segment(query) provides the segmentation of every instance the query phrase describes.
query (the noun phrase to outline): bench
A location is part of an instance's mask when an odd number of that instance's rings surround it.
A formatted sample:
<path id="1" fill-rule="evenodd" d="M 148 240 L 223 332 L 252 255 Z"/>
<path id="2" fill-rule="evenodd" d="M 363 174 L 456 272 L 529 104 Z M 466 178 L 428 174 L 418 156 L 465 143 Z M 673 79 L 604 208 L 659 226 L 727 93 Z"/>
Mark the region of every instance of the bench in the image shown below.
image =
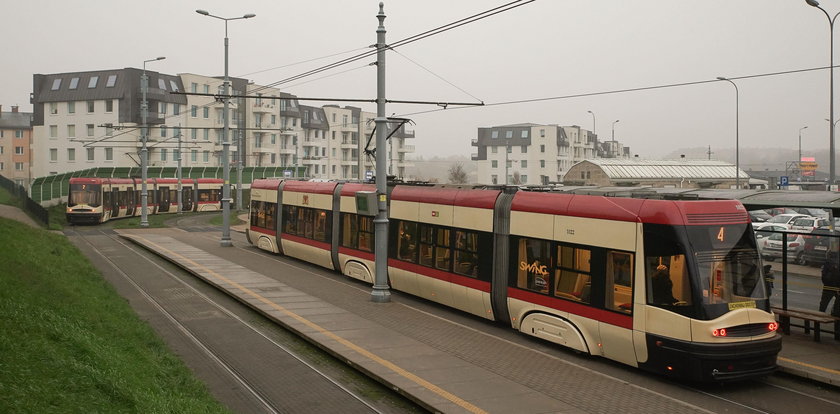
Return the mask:
<path id="1" fill-rule="evenodd" d="M 814 342 L 820 342 L 820 323 L 829 323 L 834 322 L 834 340 L 840 340 L 840 317 L 836 317 L 831 315 L 820 312 L 800 309 L 794 309 L 790 308 L 786 309 L 771 307 L 772 312 L 779 316 L 779 322 L 782 332 L 787 335 L 790 335 L 790 318 L 802 319 L 804 322 L 804 330 L 806 334 L 810 333 L 811 328 L 810 324 L 814 323 Z"/>

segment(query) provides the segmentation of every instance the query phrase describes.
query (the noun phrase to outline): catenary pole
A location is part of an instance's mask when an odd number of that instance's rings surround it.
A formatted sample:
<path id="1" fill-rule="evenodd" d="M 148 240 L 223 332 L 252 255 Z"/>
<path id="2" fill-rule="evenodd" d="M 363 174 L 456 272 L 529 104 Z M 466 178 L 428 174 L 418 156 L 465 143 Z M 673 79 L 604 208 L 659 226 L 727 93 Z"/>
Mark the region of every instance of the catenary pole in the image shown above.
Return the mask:
<path id="1" fill-rule="evenodd" d="M 378 212 L 374 219 L 375 239 L 375 276 L 373 288 L 371 295 L 371 301 L 381 303 L 390 302 L 390 292 L 387 280 L 388 219 L 387 202 L 386 140 L 387 126 L 385 92 L 385 72 L 386 30 L 384 26 L 385 15 L 384 10 L 384 3 L 380 2 L 377 17 L 379 24 L 377 31 L 377 115 L 375 119 L 376 131 L 376 187 L 378 199 Z"/>

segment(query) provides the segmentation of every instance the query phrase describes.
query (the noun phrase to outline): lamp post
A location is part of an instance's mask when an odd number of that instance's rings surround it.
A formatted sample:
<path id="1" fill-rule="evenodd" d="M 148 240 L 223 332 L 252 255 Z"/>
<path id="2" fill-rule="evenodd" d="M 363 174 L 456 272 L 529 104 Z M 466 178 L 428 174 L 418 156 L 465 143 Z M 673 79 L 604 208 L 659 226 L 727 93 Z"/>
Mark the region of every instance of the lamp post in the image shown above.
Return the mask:
<path id="1" fill-rule="evenodd" d="M 593 127 L 592 131 L 594 135 L 595 133 L 595 125 L 596 127 L 595 115 L 593 111 L 590 110 L 586 111 L 592 115 L 593 123 Z"/>
<path id="2" fill-rule="evenodd" d="M 731 80 L 727 78 L 723 77 L 717 77 L 716 79 L 723 81 L 727 81 L 734 86 L 736 93 L 736 150 L 735 154 L 736 158 L 736 186 L 739 190 L 741 188 L 740 183 L 740 176 L 739 153 L 739 90 L 736 84 Z"/>
<path id="3" fill-rule="evenodd" d="M 833 33 L 834 23 L 840 12 L 831 17 L 826 10 L 819 6 L 818 0 L 806 0 L 806 4 L 819 9 L 824 13 L 827 18 L 829 23 L 830 51 L 830 121 L 830 149 L 829 164 L 830 168 L 829 181 L 829 190 L 834 183 L 836 177 L 835 156 L 835 133 L 834 110 L 834 79 L 833 56 Z"/>
<path id="4" fill-rule="evenodd" d="M 801 145 L 802 133 L 803 130 L 808 128 L 808 126 L 805 126 L 799 129 L 799 140 L 798 155 L 797 166 L 799 167 L 800 173 L 800 181 L 802 181 L 802 169 L 801 165 L 802 157 Z"/>
<path id="5" fill-rule="evenodd" d="M 146 63 L 165 59 L 165 57 L 159 57 L 143 61 L 143 70 L 141 78 L 141 90 L 142 94 L 141 111 L 141 120 L 142 124 L 141 131 L 141 143 L 142 143 L 140 155 L 141 161 L 141 216 L 140 227 L 149 227 L 148 216 L 148 194 L 147 187 L 148 151 L 147 147 L 148 133 L 148 127 L 147 123 L 148 113 L 148 103 L 147 98 L 148 82 L 148 78 L 146 74 Z"/>
<path id="6" fill-rule="evenodd" d="M 229 84 L 228 65 L 229 61 L 228 56 L 228 21 L 255 17 L 255 14 L 246 14 L 240 17 L 230 18 L 225 18 L 213 15 L 207 11 L 198 9 L 196 13 L 225 21 L 224 56 L 225 56 L 224 69 L 223 96 L 224 101 L 223 120 L 224 125 L 223 130 L 223 153 L 222 157 L 223 165 L 223 196 L 222 200 L 223 220 L 222 237 L 220 243 L 221 247 L 228 247 L 233 246 L 230 237 L 230 188 L 229 153 L 230 149 L 229 132 Z"/>
<path id="7" fill-rule="evenodd" d="M 615 129 L 615 124 L 619 122 L 619 120 L 615 120 L 612 124 L 612 133 L 611 140 L 614 141 L 615 141 L 614 135 Z"/>

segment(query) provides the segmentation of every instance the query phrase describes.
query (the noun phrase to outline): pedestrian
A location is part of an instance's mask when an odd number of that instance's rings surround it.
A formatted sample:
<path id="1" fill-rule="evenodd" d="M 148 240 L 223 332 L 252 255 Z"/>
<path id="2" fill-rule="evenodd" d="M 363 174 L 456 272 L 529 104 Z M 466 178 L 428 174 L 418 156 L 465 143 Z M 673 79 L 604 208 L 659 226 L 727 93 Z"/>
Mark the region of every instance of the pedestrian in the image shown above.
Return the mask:
<path id="1" fill-rule="evenodd" d="M 831 314 L 835 316 L 840 316 L 840 287 L 840 255 L 834 251 L 829 253 L 826 262 L 822 268 L 822 277 L 823 287 L 822 294 L 819 306 L 819 311 L 824 313 L 827 309 L 833 297 L 834 299 L 833 307 Z"/>

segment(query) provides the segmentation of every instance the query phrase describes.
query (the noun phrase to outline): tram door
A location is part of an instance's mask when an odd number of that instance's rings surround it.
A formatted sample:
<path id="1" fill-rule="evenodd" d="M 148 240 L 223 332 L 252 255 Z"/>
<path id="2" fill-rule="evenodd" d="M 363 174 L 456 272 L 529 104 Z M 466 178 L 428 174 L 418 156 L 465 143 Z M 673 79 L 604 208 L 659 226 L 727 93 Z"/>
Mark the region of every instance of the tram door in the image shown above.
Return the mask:
<path id="1" fill-rule="evenodd" d="M 168 186 L 162 186 L 158 188 L 158 212 L 169 212 L 170 208 L 171 199 L 170 194 L 170 190 Z"/>
<path id="2" fill-rule="evenodd" d="M 111 195 L 111 218 L 115 218 L 119 216 L 120 209 L 120 205 L 119 203 L 120 199 L 119 194 L 119 188 L 112 188 Z"/>
<path id="3" fill-rule="evenodd" d="M 130 217 L 135 215 L 134 214 L 136 203 L 135 195 L 136 193 L 132 188 L 128 188 L 126 192 L 126 198 L 127 196 L 126 205 L 127 210 L 126 215 Z"/>
<path id="4" fill-rule="evenodd" d="M 192 211 L 194 208 L 194 192 L 192 186 L 182 186 L 182 211 Z"/>

